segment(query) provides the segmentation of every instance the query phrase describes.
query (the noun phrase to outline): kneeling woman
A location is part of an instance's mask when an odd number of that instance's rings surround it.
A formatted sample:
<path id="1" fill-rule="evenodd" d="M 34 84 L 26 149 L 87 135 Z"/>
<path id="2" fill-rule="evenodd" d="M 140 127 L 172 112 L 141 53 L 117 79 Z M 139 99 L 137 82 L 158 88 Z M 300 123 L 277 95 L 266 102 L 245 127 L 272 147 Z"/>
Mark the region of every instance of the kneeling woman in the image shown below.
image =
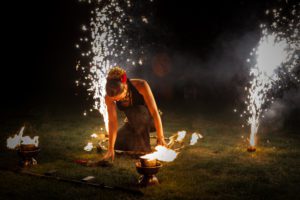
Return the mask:
<path id="1" fill-rule="evenodd" d="M 114 150 L 145 152 L 149 152 L 151 151 L 149 134 L 151 129 L 155 128 L 157 133 L 157 141 L 158 145 L 166 145 L 164 138 L 163 129 L 160 116 L 157 107 L 156 103 L 151 90 L 148 84 L 145 80 L 137 79 L 127 79 L 126 72 L 119 67 L 114 67 L 109 71 L 106 86 L 106 95 L 105 99 L 107 107 L 109 123 L 108 125 L 109 133 L 109 140 L 108 151 L 103 159 L 114 159 Z M 123 126 L 118 131 L 117 108 L 125 113 L 127 120 Z"/>

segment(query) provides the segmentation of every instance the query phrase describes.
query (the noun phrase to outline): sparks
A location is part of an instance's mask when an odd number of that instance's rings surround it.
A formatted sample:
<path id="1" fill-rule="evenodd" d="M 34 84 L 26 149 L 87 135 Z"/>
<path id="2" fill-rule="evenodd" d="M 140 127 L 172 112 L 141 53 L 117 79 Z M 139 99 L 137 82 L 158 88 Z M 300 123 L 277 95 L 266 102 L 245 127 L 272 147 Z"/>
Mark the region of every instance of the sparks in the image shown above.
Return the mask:
<path id="1" fill-rule="evenodd" d="M 93 108 L 97 110 L 102 114 L 106 130 L 108 133 L 108 115 L 105 100 L 106 90 L 105 92 L 106 78 L 108 73 L 111 68 L 117 65 L 127 68 L 127 66 L 125 66 L 126 60 L 130 60 L 133 67 L 137 63 L 142 64 L 142 62 L 134 61 L 133 57 L 135 57 L 132 50 L 127 47 L 131 45 L 129 37 L 127 34 L 129 25 L 132 20 L 128 13 L 132 4 L 130 0 L 126 0 L 127 6 L 125 6 L 117 0 L 113 0 L 106 2 L 99 0 L 80 0 L 80 2 L 95 3 L 95 8 L 90 12 L 91 16 L 89 25 L 82 25 L 81 28 L 85 34 L 90 33 L 89 37 L 84 36 L 79 39 L 80 44 L 76 44 L 75 47 L 81 50 L 82 59 L 87 58 L 91 59 L 86 70 L 81 71 L 88 76 L 81 85 L 87 86 L 88 93 L 93 97 L 94 103 Z M 84 51 L 84 46 L 88 46 L 89 50 Z M 146 18 L 142 18 L 144 23 L 148 22 Z M 125 56 L 124 52 L 129 52 Z M 88 81 L 88 84 L 84 83 Z"/>
<path id="2" fill-rule="evenodd" d="M 298 31 L 300 23 L 298 17 L 294 23 L 284 32 L 280 31 L 276 31 L 278 28 L 276 23 L 271 24 L 271 28 L 269 30 L 265 25 L 261 26 L 262 30 L 262 36 L 257 47 L 253 50 L 253 54 L 255 57 L 256 64 L 250 69 L 250 74 L 253 78 L 250 82 L 249 94 L 246 103 L 247 104 L 248 122 L 250 126 L 250 146 L 254 147 L 256 142 L 256 136 L 260 124 L 260 120 L 263 116 L 263 107 L 267 103 L 273 103 L 273 97 L 269 97 L 271 89 L 276 86 L 279 88 L 283 87 L 279 83 L 281 78 L 278 75 L 278 70 L 282 68 L 291 73 L 292 73 L 297 64 L 297 58 L 298 60 L 297 51 L 299 51 L 300 42 L 299 39 Z M 273 18 L 279 18 L 281 21 L 286 20 L 286 17 L 281 17 L 281 13 L 277 9 L 273 9 Z M 265 14 L 269 14 L 268 10 Z M 298 37 L 294 37 L 294 35 L 298 35 Z"/>

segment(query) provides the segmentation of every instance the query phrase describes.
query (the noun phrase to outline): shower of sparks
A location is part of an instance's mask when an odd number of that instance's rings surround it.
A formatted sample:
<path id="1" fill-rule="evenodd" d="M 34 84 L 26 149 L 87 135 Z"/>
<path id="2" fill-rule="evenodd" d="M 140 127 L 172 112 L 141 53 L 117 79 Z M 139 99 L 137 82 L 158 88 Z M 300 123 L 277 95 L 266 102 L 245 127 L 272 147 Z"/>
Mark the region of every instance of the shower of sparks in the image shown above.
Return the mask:
<path id="1" fill-rule="evenodd" d="M 84 34 L 91 34 L 87 37 L 81 37 L 79 40 L 79 44 L 75 44 L 75 47 L 81 51 L 82 60 L 86 59 L 90 60 L 87 66 L 80 66 L 79 62 L 75 68 L 83 73 L 84 77 L 82 81 L 78 80 L 75 82 L 77 86 L 81 85 L 87 87 L 88 95 L 92 97 L 94 102 L 93 108 L 97 110 L 102 114 L 105 125 L 106 131 L 108 131 L 108 115 L 105 100 L 106 91 L 105 93 L 106 78 L 108 73 L 111 68 L 117 65 L 127 69 L 129 65 L 134 66 L 136 63 L 143 64 L 142 60 L 137 59 L 137 61 L 134 61 L 137 56 L 133 50 L 129 48 L 133 39 L 129 37 L 130 29 L 134 21 L 131 16 L 129 16 L 128 11 L 133 5 L 132 0 L 123 1 L 115 0 L 106 1 L 102 0 L 79 0 L 79 2 L 86 2 L 95 6 L 91 12 L 91 16 L 89 26 L 83 25 L 80 27 Z M 142 20 L 144 23 L 148 23 L 148 19 L 143 15 Z M 131 60 L 131 63 L 126 62 L 126 60 Z M 84 116 L 86 116 L 87 112 L 84 112 Z"/>
<path id="2" fill-rule="evenodd" d="M 255 141 L 257 132 L 260 125 L 260 118 L 263 117 L 263 113 L 266 105 L 271 103 L 275 100 L 271 93 L 276 88 L 280 88 L 284 87 L 282 79 L 288 76 L 292 77 L 293 81 L 299 83 L 299 79 L 293 74 L 295 69 L 299 64 L 300 38 L 299 34 L 300 20 L 300 15 L 299 11 L 300 4 L 293 6 L 288 16 L 283 16 L 283 9 L 266 10 L 266 14 L 271 16 L 273 21 L 269 27 L 266 25 L 261 25 L 262 33 L 258 46 L 249 54 L 254 56 L 254 64 L 250 71 L 250 75 L 252 79 L 250 82 L 250 87 L 245 89 L 249 94 L 246 101 L 248 118 L 248 123 L 250 126 L 250 137 L 249 141 L 251 146 L 255 146 L 256 141 Z"/>

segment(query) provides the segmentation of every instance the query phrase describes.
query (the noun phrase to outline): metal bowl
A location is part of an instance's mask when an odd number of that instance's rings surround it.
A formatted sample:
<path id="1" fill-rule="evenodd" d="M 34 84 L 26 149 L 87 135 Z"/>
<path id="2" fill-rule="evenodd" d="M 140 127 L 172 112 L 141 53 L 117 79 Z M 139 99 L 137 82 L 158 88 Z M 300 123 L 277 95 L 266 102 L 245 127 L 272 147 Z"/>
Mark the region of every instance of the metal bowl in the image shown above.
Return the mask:
<path id="1" fill-rule="evenodd" d="M 37 147 L 33 144 L 21 144 L 20 146 L 20 150 L 23 151 L 34 151 L 40 148 L 38 147 Z"/>
<path id="2" fill-rule="evenodd" d="M 142 166 L 141 162 L 139 161 L 140 162 L 136 162 L 136 168 L 138 173 L 144 175 L 153 175 L 158 173 L 159 168 L 163 167 L 161 166 L 163 165 L 159 162 L 156 162 L 156 166 L 150 167 L 146 167 Z"/>
<path id="3" fill-rule="evenodd" d="M 159 183 L 159 181 L 155 175 L 156 174 L 158 173 L 159 168 L 163 167 L 161 163 L 157 161 L 156 164 L 156 166 L 152 167 L 146 167 L 142 166 L 141 162 L 139 161 L 137 162 L 136 163 L 136 168 L 138 173 L 142 175 L 139 177 L 138 184 L 139 186 L 144 187 L 156 185 L 160 184 Z"/>
<path id="4" fill-rule="evenodd" d="M 255 152 L 256 150 L 257 149 L 253 146 L 249 146 L 247 149 L 248 152 Z"/>
<path id="5" fill-rule="evenodd" d="M 35 160 L 40 151 L 40 148 L 38 147 L 34 147 L 34 149 L 28 150 L 24 150 L 24 148 L 18 148 L 17 153 L 19 155 L 20 159 L 19 163 L 21 167 L 29 167 L 37 164 L 36 160 Z M 26 149 L 31 149 L 29 148 L 25 148 Z"/>
<path id="6" fill-rule="evenodd" d="M 33 150 L 24 150 L 20 149 L 17 151 L 19 156 L 21 156 L 23 158 L 33 158 L 37 156 L 40 151 L 40 149 L 41 148 L 37 147 Z"/>
<path id="7" fill-rule="evenodd" d="M 141 166 L 146 167 L 156 167 L 157 163 L 157 160 L 156 159 L 152 160 L 141 158 L 140 159 Z"/>

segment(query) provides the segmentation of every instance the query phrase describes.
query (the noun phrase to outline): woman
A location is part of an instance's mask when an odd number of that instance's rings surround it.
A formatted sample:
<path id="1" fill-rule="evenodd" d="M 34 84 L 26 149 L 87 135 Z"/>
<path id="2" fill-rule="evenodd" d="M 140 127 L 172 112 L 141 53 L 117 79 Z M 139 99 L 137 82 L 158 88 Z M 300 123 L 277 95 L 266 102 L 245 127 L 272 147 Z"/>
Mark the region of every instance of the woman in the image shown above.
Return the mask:
<path id="1" fill-rule="evenodd" d="M 166 143 L 164 139 L 163 129 L 160 116 L 157 107 L 154 97 L 148 84 L 145 80 L 137 79 L 127 79 L 126 71 L 118 67 L 114 67 L 109 72 L 107 77 L 105 101 L 107 106 L 108 116 L 109 122 L 108 126 L 109 138 L 108 150 L 103 159 L 110 159 L 114 160 L 114 150 L 145 152 L 151 152 L 149 132 L 153 126 L 153 122 L 157 133 L 157 144 L 160 145 L 166 146 Z M 125 113 L 127 120 L 123 126 L 118 131 L 117 108 Z"/>

